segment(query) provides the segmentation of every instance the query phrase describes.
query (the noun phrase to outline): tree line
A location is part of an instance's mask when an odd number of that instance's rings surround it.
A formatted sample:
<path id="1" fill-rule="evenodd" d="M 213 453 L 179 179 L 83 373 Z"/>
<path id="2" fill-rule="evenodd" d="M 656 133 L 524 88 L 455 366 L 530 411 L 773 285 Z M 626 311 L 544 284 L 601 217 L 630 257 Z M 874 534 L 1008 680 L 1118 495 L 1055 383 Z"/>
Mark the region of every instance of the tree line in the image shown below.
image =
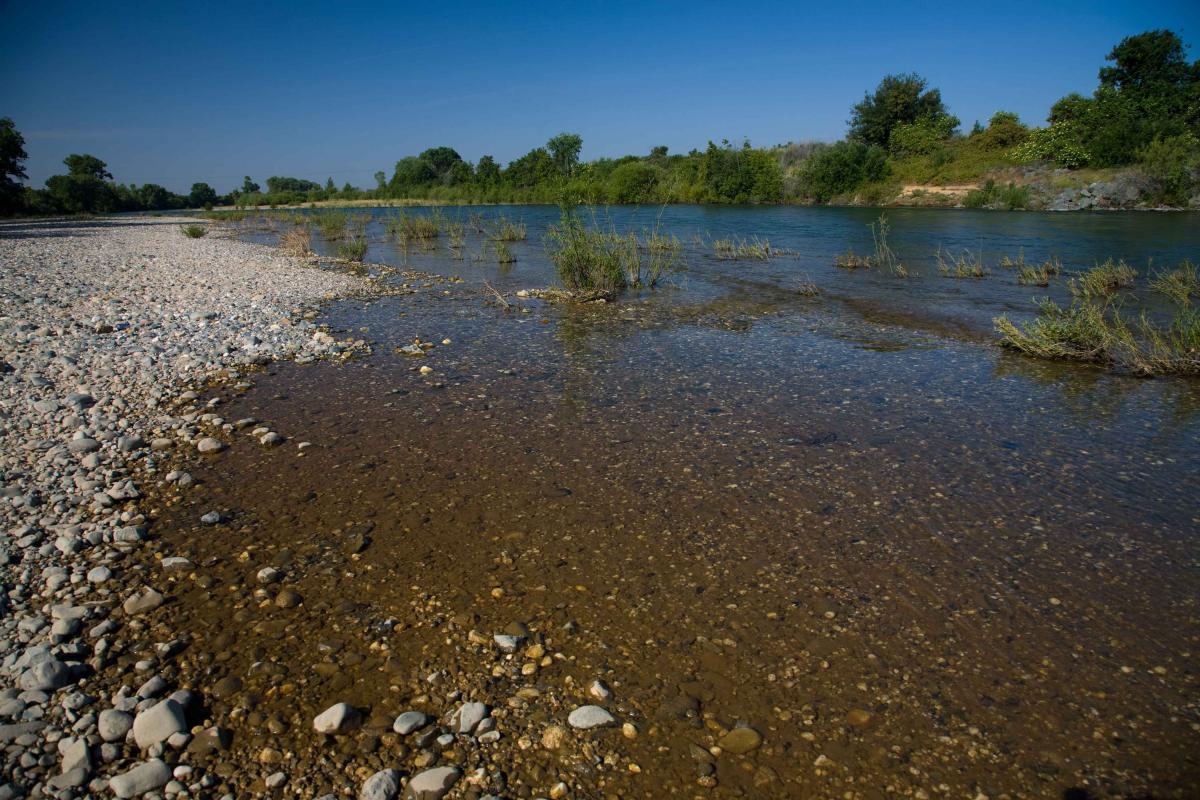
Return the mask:
<path id="1" fill-rule="evenodd" d="M 414 198 L 450 202 L 643 203 L 825 203 L 842 199 L 885 200 L 897 183 L 979 178 L 992 168 L 1041 163 L 1069 169 L 1138 165 L 1154 180 L 1164 201 L 1186 204 L 1200 185 L 1200 61 L 1188 62 L 1182 39 L 1172 31 L 1156 30 L 1127 37 L 1111 50 L 1098 74 L 1099 85 L 1090 97 L 1071 93 L 1052 105 L 1045 127 L 1027 127 L 1011 112 L 1000 111 L 963 134 L 958 118 L 949 113 L 939 90 L 915 73 L 888 75 L 851 108 L 847 136 L 837 143 L 794 143 L 763 148 L 726 141 L 676 155 L 659 145 L 646 154 L 581 161 L 582 137 L 564 132 L 503 166 L 488 154 L 472 164 L 449 146 L 438 146 L 398 160 L 390 174 L 375 172 L 375 186 L 366 188 L 280 176 L 267 178 L 265 190 L 247 176 L 241 186 L 221 196 L 206 183 L 196 183 L 186 196 L 154 184 L 128 185 L 114 183 L 103 161 L 91 155 L 70 155 L 64 162 L 68 172 L 49 178 L 44 189 L 23 186 L 24 141 L 10 119 L 0 120 L 0 213 L 63 213 L 296 204 L 329 200 Z"/>

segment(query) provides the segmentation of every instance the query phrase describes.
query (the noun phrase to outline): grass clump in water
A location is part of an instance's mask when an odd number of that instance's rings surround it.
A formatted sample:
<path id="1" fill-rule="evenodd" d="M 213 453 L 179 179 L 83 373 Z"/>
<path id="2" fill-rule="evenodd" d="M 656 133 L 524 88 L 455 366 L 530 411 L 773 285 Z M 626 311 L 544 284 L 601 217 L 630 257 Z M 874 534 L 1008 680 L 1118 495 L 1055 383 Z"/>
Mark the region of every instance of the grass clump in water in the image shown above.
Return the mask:
<path id="1" fill-rule="evenodd" d="M 1189 306 L 1193 297 L 1200 297 L 1200 276 L 1195 265 L 1189 261 L 1185 261 L 1177 268 L 1168 272 L 1161 272 L 1156 274 L 1150 285 L 1153 290 L 1168 297 L 1181 306 Z"/>
<path id="2" fill-rule="evenodd" d="M 288 230 L 280 236 L 280 248 L 287 254 L 303 257 L 311 253 L 311 233 L 307 227 L 299 227 Z"/>
<path id="3" fill-rule="evenodd" d="M 517 259 L 509 245 L 503 241 L 497 241 L 493 243 L 493 247 L 498 264 L 510 264 L 515 263 Z"/>
<path id="4" fill-rule="evenodd" d="M 1137 273 L 1122 260 L 1115 263 L 1111 258 L 1084 273 L 1080 277 L 1071 281 L 1071 292 L 1081 299 L 1102 299 L 1112 296 L 1120 289 L 1133 287 Z"/>
<path id="5" fill-rule="evenodd" d="M 364 260 L 368 247 L 366 239 L 364 235 L 360 233 L 353 233 L 346 239 L 338 243 L 337 250 L 338 257 L 346 260 L 360 262 Z"/>
<path id="6" fill-rule="evenodd" d="M 984 278 L 988 273 L 982 262 L 982 257 L 977 257 L 968 250 L 964 250 L 958 257 L 950 256 L 947 260 L 940 246 L 935 254 L 939 273 L 946 277 L 957 278 Z"/>
<path id="7" fill-rule="evenodd" d="M 338 211 L 322 211 L 312 216 L 321 234 L 328 241 L 336 241 L 342 239 L 346 234 L 350 216 L 345 213 Z"/>
<path id="8" fill-rule="evenodd" d="M 884 269 L 896 277 L 908 277 L 910 273 L 890 245 L 889 241 L 891 227 L 885 214 L 881 214 L 875 223 L 870 224 L 873 242 L 873 254 L 866 256 L 857 256 L 852 248 L 845 253 L 834 257 L 834 267 L 851 270 L 873 268 Z"/>
<path id="9" fill-rule="evenodd" d="M 739 238 L 713 240 L 714 256 L 722 260 L 753 259 L 760 260 L 771 259 L 772 251 L 769 241 L 760 239 L 756 236 L 749 240 Z"/>
<path id="10" fill-rule="evenodd" d="M 1039 265 L 1023 264 L 1020 268 L 1018 275 L 1018 284 L 1045 287 L 1049 285 L 1051 277 L 1061 274 L 1062 270 L 1061 264 L 1057 258 L 1046 261 Z"/>
<path id="11" fill-rule="evenodd" d="M 182 233 L 188 238 L 196 239 L 204 237 L 207 234 L 208 230 L 206 226 L 194 224 L 188 224 L 190 225 L 181 226 Z"/>
<path id="12" fill-rule="evenodd" d="M 493 225 L 489 235 L 492 240 L 498 242 L 509 242 L 524 241 L 527 236 L 525 223 L 512 221 L 501 215 Z"/>
<path id="13" fill-rule="evenodd" d="M 1078 361 L 1110 365 L 1143 376 L 1172 374 L 1185 375 L 1200 375 L 1200 314 L 1194 309 L 1183 307 L 1165 327 L 1154 322 L 1143 312 L 1134 323 L 1125 319 L 1117 303 L 1101 302 L 1076 297 L 1070 307 L 1064 308 L 1048 299 L 1038 301 L 1039 316 L 1021 328 L 1004 315 L 993 321 L 1001 337 L 1000 345 L 1043 359 Z"/>
<path id="14" fill-rule="evenodd" d="M 629 288 L 654 288 L 665 275 L 679 267 L 682 247 L 663 244 L 657 232 L 645 235 L 647 240 L 644 244 L 635 233 L 619 234 L 614 230 L 604 230 L 586 227 L 572 211 L 565 211 L 559 223 L 550 227 L 546 236 L 549 256 L 565 289 L 578 300 L 609 299 Z"/>

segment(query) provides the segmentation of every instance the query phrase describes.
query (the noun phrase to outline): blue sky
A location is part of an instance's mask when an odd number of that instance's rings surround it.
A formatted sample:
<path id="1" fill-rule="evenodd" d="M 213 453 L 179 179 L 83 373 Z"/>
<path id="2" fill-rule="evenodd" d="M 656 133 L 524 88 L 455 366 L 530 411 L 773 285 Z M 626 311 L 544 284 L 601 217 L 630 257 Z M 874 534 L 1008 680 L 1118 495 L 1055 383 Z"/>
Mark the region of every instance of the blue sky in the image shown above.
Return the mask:
<path id="1" fill-rule="evenodd" d="M 967 127 L 998 109 L 1017 111 L 1026 122 L 1041 123 L 1052 101 L 1070 91 L 1092 92 L 1104 56 L 1123 36 L 1154 28 L 1171 28 L 1200 49 L 1200 2 L 914 3 L 833 1 L 819 4 L 688 3 L 506 4 L 478 2 L 382 3 L 65 3 L 0 1 L 0 116 L 11 116 L 27 140 L 29 182 L 39 187 L 69 153 L 87 152 L 105 159 L 118 182 L 158 182 L 178 191 L 205 180 L 224 193 L 250 174 L 260 183 L 275 174 L 366 185 L 401 157 L 435 145 L 450 145 L 471 161 L 486 153 L 505 163 L 563 130 L 582 134 L 585 158 L 647 152 L 655 144 L 684 152 L 724 138 L 765 144 L 842 137 L 850 106 L 890 71 L 923 74 Z"/>

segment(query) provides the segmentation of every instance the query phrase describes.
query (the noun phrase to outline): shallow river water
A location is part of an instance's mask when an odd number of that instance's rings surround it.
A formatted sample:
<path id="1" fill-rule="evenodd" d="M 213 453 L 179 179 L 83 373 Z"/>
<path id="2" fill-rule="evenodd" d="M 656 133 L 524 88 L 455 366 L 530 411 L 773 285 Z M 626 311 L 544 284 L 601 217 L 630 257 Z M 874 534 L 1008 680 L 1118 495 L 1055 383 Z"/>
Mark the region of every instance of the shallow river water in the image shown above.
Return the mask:
<path id="1" fill-rule="evenodd" d="M 1188 797 L 1200 794 L 1200 560 L 1200 383 L 1187 379 L 1138 379 L 1093 368 L 1033 361 L 995 347 L 991 317 L 1029 314 L 1036 295 L 1067 296 L 1061 277 L 1049 290 L 1018 286 L 1000 256 L 1059 257 L 1070 272 L 1111 256 L 1169 266 L 1200 253 L 1197 215 L 889 211 L 895 249 L 919 276 L 906 279 L 831 267 L 835 253 L 870 250 L 873 210 L 679 208 L 605 211 L 618 230 L 655 227 L 684 241 L 688 265 L 662 288 L 603 305 L 559 306 L 514 294 L 553 282 L 540 239 L 554 208 L 447 209 L 447 216 L 504 214 L 529 228 L 510 267 L 495 265 L 476 234 L 458 261 L 445 248 L 400 250 L 372 223 L 370 261 L 463 278 L 459 281 L 394 276 L 412 293 L 331 304 L 325 319 L 334 335 L 370 341 L 374 355 L 345 364 L 275 365 L 246 392 L 218 389 L 224 418 L 258 417 L 290 438 L 277 450 L 241 442 L 197 475 L 202 485 L 158 510 L 169 549 L 208 565 L 224 582 L 186 587 L 171 613 L 198 635 L 205 682 L 237 677 L 235 746 L 251 756 L 267 744 L 300 754 L 312 751 L 311 715 L 341 699 L 369 709 L 374 725 L 331 758 L 346 769 L 412 768 L 414 759 L 504 770 L 508 796 L 540 797 L 562 779 L 574 797 Z M 438 713 L 453 690 L 508 712 L 493 750 L 434 752 L 385 738 L 393 716 L 412 706 Z M 581 735 L 562 751 L 543 748 L 540 732 L 589 699 L 585 687 L 597 677 L 614 690 L 607 708 L 638 731 L 631 739 L 615 727 Z M 251 599 L 245 576 L 265 564 L 282 565 L 303 603 L 283 609 Z M 982 251 L 989 276 L 959 280 L 939 276 L 930 257 L 938 247 Z M 713 259 L 707 237 L 763 238 L 787 253 L 767 261 Z M 551 657 L 499 655 L 484 639 L 517 625 Z M 709 750 L 736 724 L 755 728 L 762 742 L 744 754 Z M 196 521 L 209 508 L 225 509 L 235 522 L 217 535 Z M 416 339 L 436 344 L 422 359 L 395 352 Z M 247 227 L 241 235 L 268 241 L 277 228 Z M 815 298 L 795 291 L 802 279 L 818 284 Z"/>

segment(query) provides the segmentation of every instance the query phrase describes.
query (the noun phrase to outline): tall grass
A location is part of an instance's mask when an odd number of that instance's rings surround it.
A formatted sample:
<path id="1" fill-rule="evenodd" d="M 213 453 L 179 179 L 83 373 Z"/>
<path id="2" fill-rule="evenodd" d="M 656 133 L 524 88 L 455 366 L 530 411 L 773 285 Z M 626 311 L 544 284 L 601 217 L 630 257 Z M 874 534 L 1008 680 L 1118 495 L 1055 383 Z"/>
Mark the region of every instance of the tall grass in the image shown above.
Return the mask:
<path id="1" fill-rule="evenodd" d="M 307 256 L 311 251 L 311 231 L 306 227 L 299 227 L 288 230 L 280 236 L 280 248 L 286 253 L 296 256 Z"/>
<path id="2" fill-rule="evenodd" d="M 497 242 L 510 242 L 523 241 L 527 238 L 526 225 L 522 222 L 515 222 L 502 215 L 493 222 L 489 234 L 489 238 Z"/>
<path id="3" fill-rule="evenodd" d="M 182 233 L 188 238 L 196 239 L 204 237 L 208 233 L 208 229 L 205 225 L 189 224 L 190 225 L 181 226 Z"/>
<path id="4" fill-rule="evenodd" d="M 881 214 L 877 221 L 870 224 L 873 243 L 873 253 L 867 256 L 857 256 L 852 248 L 845 253 L 835 257 L 834 264 L 837 268 L 852 270 L 868 268 L 884 269 L 896 277 L 909 277 L 910 273 L 890 244 L 891 227 L 886 214 Z"/>
<path id="5" fill-rule="evenodd" d="M 493 247 L 496 258 L 498 264 L 511 264 L 516 262 L 516 257 L 513 253 L 511 248 L 507 242 L 498 240 L 493 243 Z"/>
<path id="6" fill-rule="evenodd" d="M 1189 261 L 1185 261 L 1173 271 L 1156 273 L 1150 284 L 1151 289 L 1166 296 L 1181 306 L 1189 306 L 1193 297 L 1200 297 L 1200 276 L 1195 265 Z"/>
<path id="7" fill-rule="evenodd" d="M 1061 274 L 1062 270 L 1061 263 L 1055 258 L 1047 260 L 1040 265 L 1022 264 L 1018 273 L 1018 284 L 1045 287 L 1049 285 L 1051 277 Z"/>
<path id="8" fill-rule="evenodd" d="M 1138 273 L 1122 260 L 1115 262 L 1110 258 L 1103 263 L 1088 270 L 1070 283 L 1071 293 L 1082 299 L 1103 299 L 1114 295 L 1118 290 L 1133 287 Z"/>
<path id="9" fill-rule="evenodd" d="M 748 259 L 765 260 L 771 259 L 772 251 L 769 241 L 759 239 L 756 235 L 750 241 L 739 237 L 714 240 L 713 245 L 715 257 L 722 260 Z"/>
<path id="10" fill-rule="evenodd" d="M 1154 323 L 1144 312 L 1131 322 L 1122 315 L 1119 304 L 1076 297 L 1068 308 L 1063 308 L 1046 298 L 1038 301 L 1038 316 L 1022 328 L 1003 315 L 993 322 L 1002 337 L 999 344 L 1039 358 L 1088 362 L 1109 365 L 1145 376 L 1169 374 L 1200 375 L 1200 313 L 1190 308 L 1182 308 L 1166 326 Z"/>
<path id="11" fill-rule="evenodd" d="M 940 245 L 935 253 L 935 258 L 940 274 L 946 277 L 957 278 L 984 278 L 988 273 L 982 262 L 982 256 L 977 256 L 968 250 L 964 250 L 957 257 L 950 255 L 947 259 Z"/>
<path id="12" fill-rule="evenodd" d="M 971 191 L 967 194 L 963 201 L 964 206 L 971 208 L 1001 208 L 1009 210 L 1023 209 L 1028 207 L 1031 197 L 1030 187 L 1025 185 L 1017 185 L 1012 182 L 1002 185 L 997 184 L 994 180 L 989 178 L 982 187 Z"/>
<path id="13" fill-rule="evenodd" d="M 344 212 L 331 210 L 327 210 L 314 214 L 312 217 L 325 240 L 333 242 L 342 238 L 346 235 L 347 226 L 350 220 L 349 215 Z"/>
<path id="14" fill-rule="evenodd" d="M 565 210 L 559 223 L 550 227 L 546 236 L 548 254 L 564 287 L 578 299 L 584 300 L 614 297 L 627 288 L 653 287 L 680 265 L 682 248 L 674 238 L 661 237 L 657 232 L 646 234 L 644 243 L 635 233 L 620 234 L 611 228 L 607 230 L 585 226 L 574 213 Z"/>

